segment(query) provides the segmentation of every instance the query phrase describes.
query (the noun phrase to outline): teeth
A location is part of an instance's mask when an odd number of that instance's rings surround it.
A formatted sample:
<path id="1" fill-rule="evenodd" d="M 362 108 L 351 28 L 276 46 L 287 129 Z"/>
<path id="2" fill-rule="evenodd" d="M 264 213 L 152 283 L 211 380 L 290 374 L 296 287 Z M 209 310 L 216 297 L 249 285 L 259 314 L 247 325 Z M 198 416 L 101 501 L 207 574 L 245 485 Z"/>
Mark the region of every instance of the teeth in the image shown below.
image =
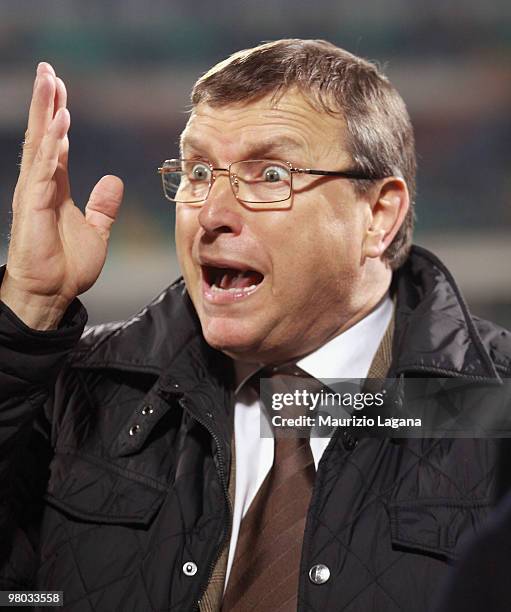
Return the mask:
<path id="1" fill-rule="evenodd" d="M 214 292 L 228 292 L 233 294 L 236 293 L 246 293 L 250 292 L 258 286 L 254 284 L 248 287 L 242 288 L 233 288 L 225 289 L 221 287 L 219 287 L 215 284 L 213 284 L 210 289 Z"/>
<path id="2" fill-rule="evenodd" d="M 225 289 L 226 289 L 228 284 L 229 284 L 229 276 L 226 272 L 222 277 L 220 281 L 220 288 Z"/>

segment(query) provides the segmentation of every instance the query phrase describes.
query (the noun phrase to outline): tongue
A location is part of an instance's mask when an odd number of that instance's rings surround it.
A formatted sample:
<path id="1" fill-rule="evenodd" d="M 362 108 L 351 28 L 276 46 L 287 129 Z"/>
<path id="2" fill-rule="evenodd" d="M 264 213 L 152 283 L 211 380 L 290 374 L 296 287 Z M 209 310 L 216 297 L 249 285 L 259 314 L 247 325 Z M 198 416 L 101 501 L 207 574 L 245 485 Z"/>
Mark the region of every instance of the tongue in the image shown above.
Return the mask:
<path id="1" fill-rule="evenodd" d="M 240 289 L 249 287 L 252 285 L 258 284 L 261 280 L 261 274 L 255 271 L 248 270 L 243 272 L 236 270 L 224 270 L 222 277 L 221 276 L 219 287 L 223 289 L 240 288 Z"/>

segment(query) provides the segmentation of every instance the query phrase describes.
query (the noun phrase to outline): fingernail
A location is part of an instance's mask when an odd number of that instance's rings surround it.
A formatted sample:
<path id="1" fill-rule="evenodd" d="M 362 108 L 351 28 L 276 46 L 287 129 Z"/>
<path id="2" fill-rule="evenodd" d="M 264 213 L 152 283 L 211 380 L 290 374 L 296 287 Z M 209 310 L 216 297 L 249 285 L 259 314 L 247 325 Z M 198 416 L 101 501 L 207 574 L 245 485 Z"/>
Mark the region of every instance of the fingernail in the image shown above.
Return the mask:
<path id="1" fill-rule="evenodd" d="M 40 61 L 37 67 L 37 74 L 40 74 L 46 72 L 54 76 L 55 76 L 55 72 L 51 64 L 47 63 L 49 62 L 42 61 L 41 63 Z"/>

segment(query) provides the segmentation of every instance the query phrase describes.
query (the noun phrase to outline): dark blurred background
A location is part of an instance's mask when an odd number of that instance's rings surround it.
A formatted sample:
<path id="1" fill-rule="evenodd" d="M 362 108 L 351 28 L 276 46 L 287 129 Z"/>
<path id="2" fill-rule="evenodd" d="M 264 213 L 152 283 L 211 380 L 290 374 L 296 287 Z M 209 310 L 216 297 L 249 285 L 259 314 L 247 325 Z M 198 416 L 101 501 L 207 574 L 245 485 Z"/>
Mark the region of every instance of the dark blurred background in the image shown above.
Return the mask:
<path id="1" fill-rule="evenodd" d="M 293 0 L 249 1 L 120 0 L 100 1 L 3 0 L 0 5 L 0 262 L 5 260 L 10 220 L 10 205 L 35 69 L 38 61 L 50 61 L 67 84 L 72 118 L 70 169 L 75 202 L 84 207 L 93 184 L 105 173 L 117 174 L 125 181 L 126 193 L 121 216 L 114 230 L 108 261 L 97 285 L 83 297 L 93 322 L 121 319 L 134 312 L 179 275 L 174 252 L 173 209 L 162 196 L 156 166 L 177 151 L 176 140 L 186 121 L 189 91 L 196 78 L 214 63 L 237 50 L 282 37 L 323 38 L 382 65 L 406 101 L 416 130 L 419 163 L 416 242 L 434 250 L 451 268 L 474 313 L 511 327 L 511 177 L 510 173 L 511 149 L 511 2 L 507 0 L 480 0 L 416 2 L 408 0 L 346 0 L 342 2 Z"/>

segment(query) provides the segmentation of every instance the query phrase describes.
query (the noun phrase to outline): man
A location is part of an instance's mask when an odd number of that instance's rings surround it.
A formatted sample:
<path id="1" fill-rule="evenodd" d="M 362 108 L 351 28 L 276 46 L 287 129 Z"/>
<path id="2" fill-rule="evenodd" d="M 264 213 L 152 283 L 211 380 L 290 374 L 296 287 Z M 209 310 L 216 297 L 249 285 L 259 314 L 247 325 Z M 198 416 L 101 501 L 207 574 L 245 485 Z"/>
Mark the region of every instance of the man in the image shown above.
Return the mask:
<path id="1" fill-rule="evenodd" d="M 459 543 L 484 519 L 494 491 L 495 443 L 482 440 L 401 440 L 360 438 L 339 427 L 331 439 L 312 438 L 296 445 L 259 437 L 259 399 L 254 383 L 258 377 L 290 367 L 313 378 L 384 376 L 458 376 L 495 381 L 510 373 L 510 335 L 492 324 L 472 318 L 449 272 L 432 254 L 411 245 L 415 164 L 413 133 L 404 103 L 389 81 L 371 64 L 323 41 L 281 40 L 235 54 L 201 77 L 192 91 L 193 109 L 181 139 L 181 151 L 161 166 L 165 195 L 176 204 L 176 244 L 183 276 L 139 314 L 125 323 L 92 328 L 80 339 L 86 316 L 76 297 L 94 283 L 104 263 L 109 232 L 122 198 L 121 180 L 104 176 L 93 190 L 84 215 L 72 204 L 67 176 L 69 115 L 64 84 L 45 62 L 38 67 L 18 185 L 14 196 L 12 238 L 0 295 L 1 381 L 2 588 L 62 590 L 68 610 L 389 610 L 428 610 L 436 584 L 456 555 Z"/>

